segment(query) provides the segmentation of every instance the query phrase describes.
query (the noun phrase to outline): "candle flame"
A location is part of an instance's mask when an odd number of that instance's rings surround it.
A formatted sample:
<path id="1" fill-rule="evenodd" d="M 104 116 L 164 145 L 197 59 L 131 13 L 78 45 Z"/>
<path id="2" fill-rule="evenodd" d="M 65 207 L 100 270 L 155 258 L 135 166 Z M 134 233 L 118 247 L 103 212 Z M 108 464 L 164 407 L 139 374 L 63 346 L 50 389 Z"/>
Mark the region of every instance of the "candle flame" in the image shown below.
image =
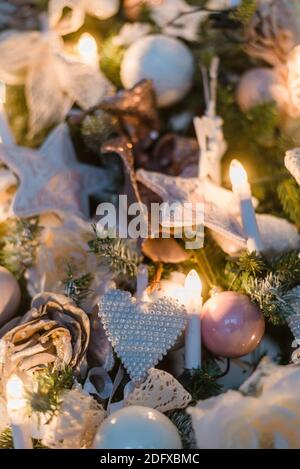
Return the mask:
<path id="1" fill-rule="evenodd" d="M 238 187 L 247 184 L 248 180 L 247 172 L 243 166 L 238 160 L 235 159 L 231 161 L 229 173 L 231 182 L 233 187 Z"/>
<path id="2" fill-rule="evenodd" d="M 199 298 L 201 297 L 202 289 L 202 283 L 200 278 L 197 272 L 194 269 L 190 271 L 185 280 L 185 289 L 189 297 L 194 297 L 192 296 Z"/>
<path id="3" fill-rule="evenodd" d="M 6 387 L 7 398 L 10 399 L 22 399 L 24 396 L 24 388 L 22 380 L 16 375 L 15 374 L 11 376 L 7 382 Z"/>
<path id="4" fill-rule="evenodd" d="M 95 58 L 97 55 L 98 50 L 97 49 L 97 44 L 93 36 L 88 33 L 83 33 L 80 38 L 77 46 L 78 52 L 83 62 L 87 63 L 91 63 Z"/>

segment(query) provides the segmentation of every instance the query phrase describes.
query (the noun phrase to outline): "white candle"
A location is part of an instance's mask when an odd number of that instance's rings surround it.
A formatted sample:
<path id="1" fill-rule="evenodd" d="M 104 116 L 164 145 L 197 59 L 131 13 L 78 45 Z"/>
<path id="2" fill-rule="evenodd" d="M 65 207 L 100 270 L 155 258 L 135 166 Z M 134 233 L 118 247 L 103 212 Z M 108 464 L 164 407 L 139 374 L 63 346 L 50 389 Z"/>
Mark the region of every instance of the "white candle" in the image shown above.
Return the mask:
<path id="1" fill-rule="evenodd" d="M 185 345 L 185 368 L 189 370 L 196 369 L 201 367 L 201 316 L 200 318 L 202 303 L 202 299 L 201 295 L 202 289 L 202 283 L 196 271 L 192 270 L 185 279 L 185 303 L 188 316 L 188 322 L 186 330 Z"/>
<path id="2" fill-rule="evenodd" d="M 84 63 L 93 67 L 94 68 L 98 69 L 99 65 L 99 60 L 98 53 L 97 44 L 93 36 L 88 33 L 83 33 L 80 38 L 77 47 L 79 55 L 83 63 Z"/>
<path id="3" fill-rule="evenodd" d="M 4 104 L 6 99 L 6 89 L 4 81 L 0 81 L 0 143 L 4 143 L 6 145 L 13 145 L 14 143 L 14 139 L 12 134 L 7 120 L 6 113 L 4 108 Z"/>
<path id="4" fill-rule="evenodd" d="M 14 448 L 17 449 L 32 449 L 32 443 L 29 426 L 25 423 L 26 419 L 26 401 L 24 397 L 24 388 L 22 380 L 16 375 L 12 375 L 7 382 L 6 387 L 6 392 L 7 408 L 8 412 L 11 422 L 11 427 L 13 436 Z"/>
<path id="5" fill-rule="evenodd" d="M 252 197 L 250 185 L 248 182 L 247 172 L 238 160 L 232 160 L 230 167 L 230 178 L 234 194 L 238 197 L 240 204 L 240 209 L 243 227 L 247 240 L 247 246 L 250 252 L 254 251 L 258 252 L 262 252 L 262 243 L 258 227 L 254 209 L 252 201 Z"/>
<path id="6" fill-rule="evenodd" d="M 148 297 L 146 290 L 148 285 L 148 269 L 146 265 L 142 264 L 138 267 L 137 282 L 137 286 L 136 293 L 135 298 L 136 296 L 137 301 L 146 301 Z"/>

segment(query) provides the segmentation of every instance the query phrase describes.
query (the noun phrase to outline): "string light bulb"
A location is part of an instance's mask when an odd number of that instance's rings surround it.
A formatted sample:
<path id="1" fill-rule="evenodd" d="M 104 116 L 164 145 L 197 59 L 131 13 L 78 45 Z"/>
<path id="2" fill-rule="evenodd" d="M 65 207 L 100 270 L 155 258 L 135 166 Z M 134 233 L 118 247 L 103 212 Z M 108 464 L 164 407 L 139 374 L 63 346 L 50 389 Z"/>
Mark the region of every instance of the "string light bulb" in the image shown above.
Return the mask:
<path id="1" fill-rule="evenodd" d="M 231 162 L 229 172 L 231 183 L 234 188 L 236 187 L 240 187 L 246 185 L 248 182 L 248 178 L 247 173 L 245 169 L 238 159 L 233 159 Z"/>
<path id="2" fill-rule="evenodd" d="M 94 66 L 94 67 L 98 66 L 98 50 L 96 41 L 92 35 L 86 32 L 81 35 L 77 47 L 78 53 L 82 61 L 83 62 L 88 65 Z"/>

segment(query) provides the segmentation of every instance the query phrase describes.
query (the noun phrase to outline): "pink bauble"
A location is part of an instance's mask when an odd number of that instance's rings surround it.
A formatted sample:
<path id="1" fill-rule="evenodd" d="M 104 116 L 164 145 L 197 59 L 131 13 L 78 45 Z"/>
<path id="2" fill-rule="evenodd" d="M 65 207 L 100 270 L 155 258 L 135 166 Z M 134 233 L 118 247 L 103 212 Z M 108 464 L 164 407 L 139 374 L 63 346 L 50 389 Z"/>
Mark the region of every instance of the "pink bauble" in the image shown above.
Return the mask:
<path id="1" fill-rule="evenodd" d="M 204 304 L 201 316 L 201 326 L 203 343 L 208 350 L 219 356 L 231 358 L 239 357 L 247 354 L 254 350 L 260 342 L 264 334 L 265 324 L 264 318 L 261 312 L 250 300 L 247 296 L 236 292 L 227 291 L 216 294 Z"/>
<path id="2" fill-rule="evenodd" d="M 280 104 L 280 99 L 281 85 L 280 78 L 274 69 L 266 68 L 260 67 L 262 68 L 256 68 L 246 72 L 242 77 L 238 86 L 236 96 L 237 101 L 242 111 L 246 112 L 258 105 L 267 102 L 274 101 L 278 104 Z"/>

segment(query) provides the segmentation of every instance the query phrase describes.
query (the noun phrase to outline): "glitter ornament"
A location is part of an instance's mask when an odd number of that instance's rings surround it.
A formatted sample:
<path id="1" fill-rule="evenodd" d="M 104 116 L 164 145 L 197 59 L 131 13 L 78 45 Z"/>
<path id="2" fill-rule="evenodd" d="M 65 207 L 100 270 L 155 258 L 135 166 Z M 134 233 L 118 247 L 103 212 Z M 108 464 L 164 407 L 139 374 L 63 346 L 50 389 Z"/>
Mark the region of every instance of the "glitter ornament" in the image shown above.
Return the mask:
<path id="1" fill-rule="evenodd" d="M 173 300 L 165 298 L 159 299 L 155 302 L 138 302 L 131 296 L 129 292 L 118 290 L 109 290 L 102 298 L 99 307 L 99 314 L 110 341 L 115 351 L 121 359 L 131 378 L 135 382 L 139 382 L 146 377 L 148 370 L 156 365 L 173 345 L 186 324 L 186 312 L 184 306 Z"/>
<path id="2" fill-rule="evenodd" d="M 180 437 L 176 427 L 165 415 L 149 407 L 137 406 L 129 406 L 113 413 L 105 420 L 98 430 L 94 443 L 94 449 L 182 449 Z"/>
<path id="3" fill-rule="evenodd" d="M 20 303 L 21 297 L 21 293 L 19 285 L 17 281 L 13 275 L 6 269 L 4 267 L 0 267 L 0 289 L 1 293 L 0 298 L 0 326 L 8 322 L 15 314 L 17 310 Z"/>
<path id="4" fill-rule="evenodd" d="M 194 68 L 193 58 L 188 48 L 179 40 L 162 35 L 149 35 L 140 39 L 130 46 L 126 52 L 121 65 L 121 80 L 125 88 L 131 88 L 140 81 L 144 79 L 148 79 L 153 80 L 159 107 L 166 107 L 174 104 L 181 100 L 187 93 L 191 87 L 193 78 Z"/>
<path id="5" fill-rule="evenodd" d="M 204 345 L 213 353 L 220 356 L 233 358 L 242 356 L 247 354 L 254 350 L 260 342 L 264 333 L 265 323 L 263 315 L 260 311 L 250 300 L 247 296 L 236 292 L 227 291 L 216 294 L 204 304 L 201 315 L 201 321 L 202 337 Z"/>

